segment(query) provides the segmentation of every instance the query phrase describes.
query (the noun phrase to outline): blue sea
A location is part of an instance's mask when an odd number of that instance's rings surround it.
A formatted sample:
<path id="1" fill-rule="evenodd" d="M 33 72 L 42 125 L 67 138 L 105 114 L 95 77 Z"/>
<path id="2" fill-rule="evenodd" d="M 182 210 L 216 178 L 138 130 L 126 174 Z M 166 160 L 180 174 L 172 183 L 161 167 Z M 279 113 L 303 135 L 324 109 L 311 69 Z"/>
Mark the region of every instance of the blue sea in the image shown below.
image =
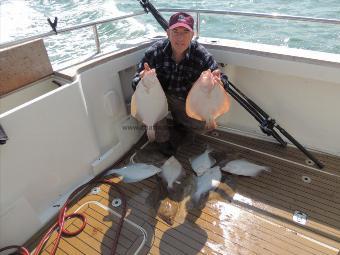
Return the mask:
<path id="1" fill-rule="evenodd" d="M 142 10 L 137 0 L 0 0 L 0 43 L 6 42 L 51 31 L 50 27 L 46 21 L 47 17 L 53 18 L 58 17 L 58 29 L 93 21 L 115 17 Z M 299 48 L 340 54 L 340 25 L 333 25 L 303 22 L 222 15 L 201 15 L 200 35 L 282 46 L 282 47 Z M 335 0 L 234 0 L 230 1 L 224 0 L 199 0 L 193 1 L 183 0 L 179 1 L 157 0 L 151 0 L 155 7 L 162 8 L 187 8 L 252 12 L 313 17 L 315 18 L 340 19 L 340 0 Z M 151 37 L 165 33 L 150 14 L 104 24 L 97 27 L 103 52 L 117 50 L 142 41 L 146 37 Z M 44 39 L 53 66 L 56 70 L 92 56 L 96 51 L 92 28 L 85 28 L 78 31 L 55 35 Z M 171 13 L 162 13 L 167 20 Z"/>

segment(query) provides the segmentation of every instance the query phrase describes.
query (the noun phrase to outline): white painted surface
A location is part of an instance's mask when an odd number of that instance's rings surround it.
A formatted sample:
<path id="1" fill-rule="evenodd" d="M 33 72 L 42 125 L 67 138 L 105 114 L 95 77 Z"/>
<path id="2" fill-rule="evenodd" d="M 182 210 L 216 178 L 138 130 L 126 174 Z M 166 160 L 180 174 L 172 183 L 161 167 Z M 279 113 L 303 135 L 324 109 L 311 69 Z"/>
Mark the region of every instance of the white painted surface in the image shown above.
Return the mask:
<path id="1" fill-rule="evenodd" d="M 340 63 L 336 62 L 339 57 L 335 54 L 323 54 L 302 50 L 293 50 L 280 47 L 252 44 L 246 43 L 247 46 L 252 45 L 257 51 L 251 55 L 249 49 L 245 49 L 244 45 L 235 52 L 234 43 L 232 49 L 226 46 L 219 46 L 219 49 L 209 49 L 209 44 L 207 47 L 217 61 L 227 64 L 224 71 L 235 86 L 262 108 L 266 112 L 282 127 L 303 145 L 310 148 L 336 155 L 340 155 L 340 137 L 338 133 L 340 128 L 340 118 L 337 112 L 340 107 L 340 102 L 338 98 L 340 94 Z M 262 135 L 258 122 L 233 99 L 230 111 L 219 118 L 218 124 L 225 127 Z M 324 60 L 327 56 L 331 58 L 329 63 Z M 260 53 L 260 49 L 269 51 Z M 306 59 L 300 59 L 301 55 Z M 311 59 L 307 60 L 310 54 Z"/>
<path id="2" fill-rule="evenodd" d="M 59 87 L 56 84 L 52 83 L 52 80 L 57 80 L 58 82 L 60 78 L 56 78 L 52 77 L 46 78 L 33 83 L 11 93 L 7 95 L 0 98 L 0 115 L 5 112 L 18 106 L 30 101 L 31 100 L 47 93 Z M 66 83 L 61 81 L 63 85 L 64 84 Z"/>
<path id="3" fill-rule="evenodd" d="M 33 99 L 0 114 L 0 122 L 9 138 L 6 144 L 0 147 L 0 247 L 12 244 L 22 244 L 44 225 L 56 212 L 57 208 L 53 207 L 54 203 L 63 202 L 71 191 L 84 182 L 111 165 L 125 153 L 136 143 L 142 133 L 139 128 L 124 130 L 122 125 L 136 125 L 128 117 L 121 89 L 117 66 L 124 68 L 135 64 L 138 60 L 133 57 L 124 59 L 113 60 L 81 74 L 79 79 L 74 83 L 62 86 L 41 96 L 34 95 Z"/>
<path id="4" fill-rule="evenodd" d="M 1 246 L 12 243 L 22 243 L 29 237 L 21 230 L 23 226 L 29 230 L 31 226 L 31 234 L 38 230 L 36 222 L 43 224 L 39 216 L 50 206 L 51 202 L 66 192 L 82 180 L 88 178 L 91 174 L 91 163 L 100 153 L 92 130 L 89 124 L 90 120 L 86 111 L 81 95 L 79 84 L 75 83 L 70 85 L 66 85 L 18 108 L 9 114 L 6 113 L 0 116 L 1 123 L 9 138 L 5 145 L 0 146 L 0 154 L 1 158 L 0 167 L 1 174 L 0 183 L 0 192 L 1 196 L 0 205 L 0 225 L 6 226 L 4 222 L 17 222 L 8 228 L 1 226 Z M 30 209 L 19 211 L 22 207 Z M 7 216 L 3 217 L 4 212 Z"/>
<path id="5" fill-rule="evenodd" d="M 319 81 L 293 76 L 289 76 L 271 72 L 266 72 L 248 68 L 233 66 L 229 68 L 230 72 L 230 78 L 237 87 L 271 116 L 282 127 L 301 143 L 309 147 L 340 156 L 340 139 L 338 134 L 340 125 L 340 119 L 336 113 L 336 109 L 340 109 L 340 101 L 337 99 L 340 94 L 340 88 L 339 84 Z M 232 100 L 230 111 L 222 116 L 219 120 L 218 124 L 228 127 L 261 134 L 258 122 L 247 112 L 236 101 Z"/>
<path id="6" fill-rule="evenodd" d="M 85 71 L 80 74 L 80 79 L 91 118 L 94 132 L 102 155 L 109 151 L 113 145 L 117 145 L 122 138 L 120 133 L 117 130 L 117 123 L 127 116 L 128 111 L 125 105 L 120 108 L 121 102 L 125 102 L 118 73 L 118 72 L 136 64 L 138 60 L 140 53 L 137 52 L 136 54 L 132 54 L 112 60 Z M 124 86 L 131 86 L 131 84 L 124 84 Z M 120 103 L 116 101 L 120 99 Z"/>

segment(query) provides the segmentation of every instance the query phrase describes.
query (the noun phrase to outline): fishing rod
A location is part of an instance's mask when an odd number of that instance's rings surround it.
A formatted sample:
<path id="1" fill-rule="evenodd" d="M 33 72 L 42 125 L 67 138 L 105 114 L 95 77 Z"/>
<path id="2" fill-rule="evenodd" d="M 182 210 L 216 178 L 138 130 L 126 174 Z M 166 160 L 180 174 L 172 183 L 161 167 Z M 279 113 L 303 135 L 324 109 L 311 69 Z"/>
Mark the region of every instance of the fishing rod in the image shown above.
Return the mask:
<path id="1" fill-rule="evenodd" d="M 295 139 L 284 129 L 276 123 L 275 119 L 271 118 L 268 114 L 255 103 L 244 94 L 233 84 L 228 80 L 224 85 L 225 89 L 239 104 L 259 122 L 261 131 L 268 136 L 272 136 L 279 142 L 282 147 L 286 147 L 287 143 L 281 136 L 282 135 L 290 141 L 303 153 L 311 160 L 321 169 L 325 166 L 308 151 Z M 146 13 L 150 12 L 165 31 L 169 28 L 168 23 L 161 15 L 158 11 L 152 4 L 149 0 L 137 0 L 141 5 L 144 9 Z M 278 133 L 280 131 L 281 135 Z"/>
<path id="2" fill-rule="evenodd" d="M 144 9 L 146 13 L 150 12 L 165 31 L 169 28 L 168 23 L 162 16 L 158 11 L 149 1 L 150 0 L 138 0 L 141 5 Z"/>

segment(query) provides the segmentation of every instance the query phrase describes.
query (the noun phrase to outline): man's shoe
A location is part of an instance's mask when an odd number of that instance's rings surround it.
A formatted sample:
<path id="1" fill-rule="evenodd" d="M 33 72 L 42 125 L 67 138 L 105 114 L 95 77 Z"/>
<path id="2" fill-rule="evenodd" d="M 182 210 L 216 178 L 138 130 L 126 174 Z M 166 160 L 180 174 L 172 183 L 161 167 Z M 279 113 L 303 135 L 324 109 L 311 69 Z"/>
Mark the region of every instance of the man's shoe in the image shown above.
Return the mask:
<path id="1" fill-rule="evenodd" d="M 164 155 L 168 157 L 175 155 L 176 151 L 176 147 L 175 149 L 169 141 L 161 143 L 158 143 L 159 151 Z"/>

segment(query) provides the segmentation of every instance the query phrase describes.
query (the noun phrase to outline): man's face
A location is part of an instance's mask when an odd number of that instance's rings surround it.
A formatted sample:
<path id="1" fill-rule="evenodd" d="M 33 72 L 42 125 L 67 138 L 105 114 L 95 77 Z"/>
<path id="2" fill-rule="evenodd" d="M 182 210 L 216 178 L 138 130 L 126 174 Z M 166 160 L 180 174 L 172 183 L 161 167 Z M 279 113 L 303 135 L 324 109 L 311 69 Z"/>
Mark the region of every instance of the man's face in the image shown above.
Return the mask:
<path id="1" fill-rule="evenodd" d="M 195 33 L 184 27 L 178 27 L 173 29 L 167 30 L 167 34 L 172 46 L 172 49 L 176 52 L 174 53 L 180 54 L 184 53 L 188 48 L 193 37 L 194 34 Z"/>

